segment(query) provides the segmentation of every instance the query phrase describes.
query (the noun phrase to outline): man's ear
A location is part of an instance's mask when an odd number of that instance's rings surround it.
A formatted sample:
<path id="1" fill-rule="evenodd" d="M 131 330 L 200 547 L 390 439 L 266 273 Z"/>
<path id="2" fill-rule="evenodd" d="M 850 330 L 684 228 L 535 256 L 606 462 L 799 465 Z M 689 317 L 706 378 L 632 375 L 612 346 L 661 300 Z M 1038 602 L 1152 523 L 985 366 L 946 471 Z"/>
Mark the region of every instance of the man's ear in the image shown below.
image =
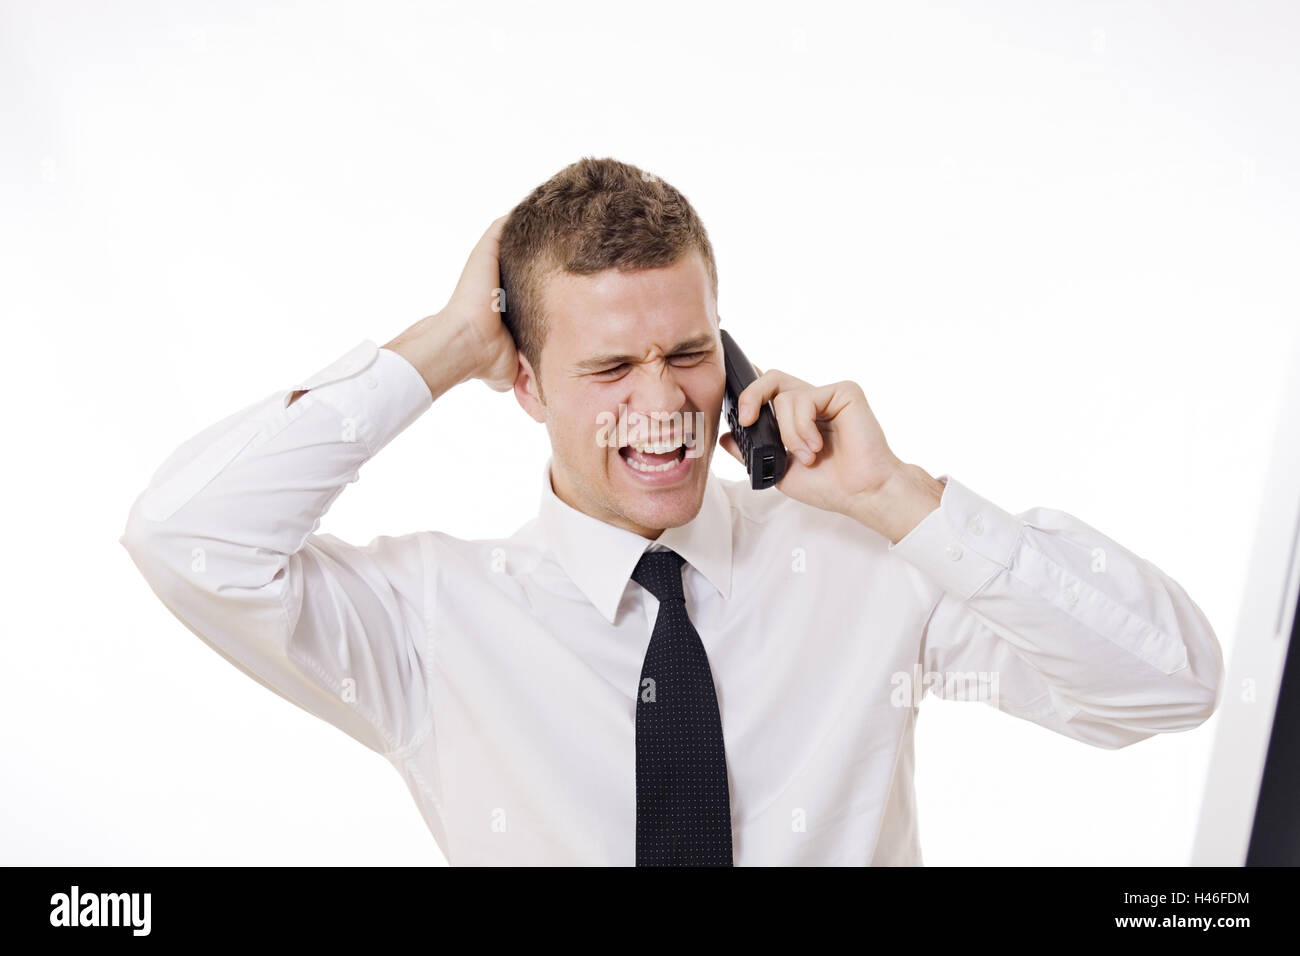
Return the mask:
<path id="1" fill-rule="evenodd" d="M 529 361 L 520 352 L 519 357 L 519 370 L 513 388 L 516 399 L 526 413 L 539 423 L 545 423 L 545 405 L 540 396 L 540 385 L 537 377 Z"/>

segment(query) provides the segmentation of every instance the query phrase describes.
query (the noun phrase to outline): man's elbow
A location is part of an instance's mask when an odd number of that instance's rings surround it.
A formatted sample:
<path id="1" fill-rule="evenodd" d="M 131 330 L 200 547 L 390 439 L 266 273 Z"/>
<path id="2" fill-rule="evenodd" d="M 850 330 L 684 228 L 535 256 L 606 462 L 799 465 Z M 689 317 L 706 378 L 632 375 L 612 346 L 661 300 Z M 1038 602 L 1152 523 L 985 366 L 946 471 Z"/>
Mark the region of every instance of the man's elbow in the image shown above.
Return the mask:
<path id="1" fill-rule="evenodd" d="M 1186 671 L 1187 681 L 1194 709 L 1189 729 L 1203 723 L 1216 712 L 1223 698 L 1226 685 L 1226 676 L 1222 648 L 1215 633 L 1202 615 L 1202 628 L 1196 653 L 1189 655 L 1189 665 Z"/>
<path id="2" fill-rule="evenodd" d="M 181 559 L 177 542 L 171 539 L 168 524 L 151 520 L 143 516 L 138 503 L 132 507 L 118 541 L 127 552 L 139 572 L 154 591 L 161 596 L 169 591 L 181 575 L 179 565 Z M 191 559 L 196 562 L 201 556 L 197 555 Z"/>
<path id="3" fill-rule="evenodd" d="M 1221 657 L 1216 654 L 1213 667 L 1198 673 L 1187 667 L 1170 676 L 1175 678 L 1170 688 L 1168 726 L 1161 729 L 1165 732 L 1190 730 L 1202 725 L 1216 712 L 1223 696 L 1225 684 L 1224 670 Z"/>
<path id="4" fill-rule="evenodd" d="M 1159 734 L 1182 732 L 1192 730 L 1204 724 L 1217 709 L 1223 694 L 1223 672 L 1221 666 L 1207 674 L 1195 674 L 1187 667 L 1166 676 L 1159 686 L 1147 684 L 1141 703 L 1131 702 L 1119 710 L 1084 709 L 1069 718 L 1073 735 L 1093 745 L 1107 749 L 1120 749 Z"/>
<path id="5" fill-rule="evenodd" d="M 118 539 L 119 544 L 125 549 L 137 566 L 143 570 L 146 563 L 144 559 L 155 548 L 148 524 L 140 517 L 138 506 L 133 506 L 128 516 L 124 529 Z"/>
<path id="6" fill-rule="evenodd" d="M 1201 705 L 1201 712 L 1194 726 L 1198 726 L 1216 712 L 1222 700 L 1226 684 L 1224 670 L 1222 664 L 1212 673 L 1207 683 L 1199 685 L 1203 691 L 1199 698 Z"/>

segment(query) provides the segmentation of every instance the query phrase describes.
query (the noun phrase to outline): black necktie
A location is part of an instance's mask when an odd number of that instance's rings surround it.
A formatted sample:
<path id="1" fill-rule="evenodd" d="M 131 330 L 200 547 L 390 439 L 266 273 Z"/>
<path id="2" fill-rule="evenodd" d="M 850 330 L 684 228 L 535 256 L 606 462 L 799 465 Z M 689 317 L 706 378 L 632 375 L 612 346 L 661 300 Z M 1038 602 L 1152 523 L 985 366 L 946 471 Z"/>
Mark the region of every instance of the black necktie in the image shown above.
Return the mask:
<path id="1" fill-rule="evenodd" d="M 683 556 L 669 550 L 645 552 L 631 577 L 659 600 L 659 608 L 641 674 L 636 713 L 637 866 L 732 866 L 732 850 L 728 781 L 720 714 L 706 651 L 686 611 L 682 581 Z"/>

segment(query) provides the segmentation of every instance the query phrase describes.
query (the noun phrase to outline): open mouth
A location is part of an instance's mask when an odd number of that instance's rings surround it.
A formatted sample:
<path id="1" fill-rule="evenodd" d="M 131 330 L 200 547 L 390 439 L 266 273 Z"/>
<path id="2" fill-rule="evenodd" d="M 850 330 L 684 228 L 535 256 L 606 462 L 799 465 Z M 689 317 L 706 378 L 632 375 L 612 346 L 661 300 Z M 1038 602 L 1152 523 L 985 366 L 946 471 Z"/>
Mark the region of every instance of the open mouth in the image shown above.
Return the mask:
<path id="1" fill-rule="evenodd" d="M 665 445 L 625 445 L 618 450 L 623 460 L 638 471 L 666 471 L 686 457 L 686 445 L 683 443 L 670 449 Z"/>
<path id="2" fill-rule="evenodd" d="M 674 445 L 670 443 L 661 443 L 657 445 L 641 444 L 628 444 L 619 449 L 620 456 L 631 469 L 642 474 L 666 474 L 680 467 L 686 458 L 685 442 Z"/>

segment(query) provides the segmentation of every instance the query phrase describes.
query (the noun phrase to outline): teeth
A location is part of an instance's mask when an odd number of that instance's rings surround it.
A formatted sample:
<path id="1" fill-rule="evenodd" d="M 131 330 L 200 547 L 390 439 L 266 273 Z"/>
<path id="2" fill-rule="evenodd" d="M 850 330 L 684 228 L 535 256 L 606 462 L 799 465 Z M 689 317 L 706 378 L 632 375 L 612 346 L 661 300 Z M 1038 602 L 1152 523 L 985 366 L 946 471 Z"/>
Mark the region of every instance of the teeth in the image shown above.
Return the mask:
<path id="1" fill-rule="evenodd" d="M 655 444 L 650 444 L 634 442 L 629 442 L 629 446 L 644 453 L 662 454 L 677 450 L 684 442 L 678 441 L 676 442 L 662 442 Z"/>
<path id="2" fill-rule="evenodd" d="M 635 470 L 648 473 L 668 471 L 678 466 L 679 462 L 672 462 L 656 466 L 646 465 L 630 458 L 624 458 L 624 461 Z"/>

